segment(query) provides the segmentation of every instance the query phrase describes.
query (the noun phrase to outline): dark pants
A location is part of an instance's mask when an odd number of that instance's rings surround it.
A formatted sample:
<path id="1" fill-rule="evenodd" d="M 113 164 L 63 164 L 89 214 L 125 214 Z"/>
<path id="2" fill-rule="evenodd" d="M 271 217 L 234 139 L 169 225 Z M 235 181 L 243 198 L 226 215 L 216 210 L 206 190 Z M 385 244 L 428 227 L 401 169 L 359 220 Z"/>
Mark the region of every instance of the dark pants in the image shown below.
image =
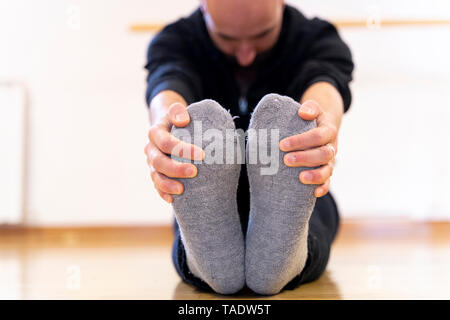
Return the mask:
<path id="1" fill-rule="evenodd" d="M 337 233 L 339 222 L 339 215 L 336 203 L 330 192 L 326 195 L 317 199 L 309 224 L 308 245 L 308 257 L 303 271 L 289 282 L 283 289 L 293 289 L 301 284 L 313 281 L 319 278 L 325 270 L 329 258 L 331 245 Z M 176 270 L 180 276 L 185 282 L 205 290 L 213 291 L 208 284 L 195 276 L 189 271 L 186 260 L 186 256 L 184 246 L 181 240 L 179 227 L 175 219 L 174 226 L 175 237 L 172 252 L 172 259 Z M 245 168 L 243 164 L 239 183 L 237 199 L 243 234 L 246 234 L 250 204 L 249 186 Z"/>

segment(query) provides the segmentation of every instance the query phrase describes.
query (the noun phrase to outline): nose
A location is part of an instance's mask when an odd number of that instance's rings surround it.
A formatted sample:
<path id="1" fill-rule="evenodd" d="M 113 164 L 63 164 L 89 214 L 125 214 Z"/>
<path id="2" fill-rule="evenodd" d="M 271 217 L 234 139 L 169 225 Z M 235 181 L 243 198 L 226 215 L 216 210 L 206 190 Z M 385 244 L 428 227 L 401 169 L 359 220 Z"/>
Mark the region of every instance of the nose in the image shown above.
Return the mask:
<path id="1" fill-rule="evenodd" d="M 238 47 L 235 55 L 238 62 L 241 66 L 249 66 L 254 60 L 256 56 L 256 50 L 247 42 L 242 42 Z"/>

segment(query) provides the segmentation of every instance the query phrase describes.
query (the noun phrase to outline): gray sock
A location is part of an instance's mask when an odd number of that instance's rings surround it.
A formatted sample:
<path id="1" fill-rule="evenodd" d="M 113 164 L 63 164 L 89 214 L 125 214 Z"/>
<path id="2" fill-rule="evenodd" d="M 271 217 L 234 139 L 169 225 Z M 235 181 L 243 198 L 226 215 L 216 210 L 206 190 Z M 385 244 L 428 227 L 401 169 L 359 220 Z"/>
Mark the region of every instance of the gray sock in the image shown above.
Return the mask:
<path id="1" fill-rule="evenodd" d="M 278 149 L 278 142 L 284 138 L 310 130 L 316 126 L 315 121 L 306 121 L 300 118 L 297 113 L 300 105 L 291 98 L 274 94 L 270 94 L 261 99 L 252 116 L 250 128 L 255 129 L 267 129 L 267 141 L 270 142 L 271 129 L 279 129 L 279 137 L 277 141 L 279 168 L 277 173 L 273 175 L 261 175 L 261 163 L 247 165 L 251 196 L 251 207 L 246 242 L 246 281 L 249 288 L 258 293 L 268 295 L 277 293 L 291 280 L 303 270 L 307 257 L 307 246 L 308 224 L 316 199 L 314 195 L 315 185 L 305 185 L 299 181 L 299 173 L 307 168 L 297 168 L 287 167 L 283 161 L 283 157 L 286 153 Z M 247 147 L 247 153 L 253 153 L 249 145 L 257 143 L 253 136 L 249 136 Z M 260 141 L 261 133 L 256 140 Z"/>
<path id="2" fill-rule="evenodd" d="M 196 177 L 188 179 L 177 179 L 184 184 L 184 193 L 180 195 L 175 195 L 173 205 L 177 221 L 180 227 L 181 237 L 186 251 L 188 267 L 193 274 L 207 283 L 217 292 L 223 294 L 232 294 L 242 289 L 245 284 L 244 263 L 244 241 L 239 217 L 237 209 L 236 196 L 241 165 L 236 162 L 238 140 L 236 136 L 234 123 L 230 114 L 216 102 L 212 100 L 204 100 L 188 106 L 188 110 L 191 120 L 190 124 L 184 128 L 173 127 L 172 133 L 181 140 L 201 146 L 205 151 L 206 157 L 201 164 L 196 164 L 199 172 Z M 232 161 L 226 158 L 230 153 L 225 152 L 225 147 L 229 152 L 230 146 L 234 154 Z M 202 132 L 202 141 L 198 141 L 199 135 L 194 137 L 195 132 Z M 189 160 L 174 158 L 179 161 L 190 162 Z M 206 130 L 210 131 L 208 140 L 208 134 L 204 134 Z M 189 142 L 188 134 L 193 138 Z M 215 163 L 210 163 L 214 157 Z M 216 163 L 222 160 L 222 164 Z"/>

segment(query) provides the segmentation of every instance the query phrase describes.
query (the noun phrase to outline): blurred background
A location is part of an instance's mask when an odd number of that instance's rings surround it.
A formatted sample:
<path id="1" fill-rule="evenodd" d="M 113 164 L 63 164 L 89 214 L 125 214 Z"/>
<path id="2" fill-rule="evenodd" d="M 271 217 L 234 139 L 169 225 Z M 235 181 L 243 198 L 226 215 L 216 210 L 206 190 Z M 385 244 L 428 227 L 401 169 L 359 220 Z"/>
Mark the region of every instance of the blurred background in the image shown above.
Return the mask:
<path id="1" fill-rule="evenodd" d="M 158 27 L 190 13 L 198 4 L 198 0 L 98 0 L 94 1 L 76 0 L 17 0 L 0 2 L 0 190 L 0 224 L 36 226 L 75 226 L 168 225 L 172 220 L 170 206 L 162 201 L 153 188 L 143 150 L 146 143 L 149 120 L 144 98 L 146 73 L 143 68 L 147 46 Z M 450 220 L 450 41 L 450 2 L 445 0 L 427 1 L 372 1 L 350 0 L 337 2 L 330 0 L 287 0 L 309 17 L 317 16 L 336 23 L 343 38 L 352 49 L 356 66 L 352 85 L 353 101 L 351 108 L 344 118 L 340 136 L 340 147 L 331 187 L 344 218 L 404 218 L 418 220 Z"/>

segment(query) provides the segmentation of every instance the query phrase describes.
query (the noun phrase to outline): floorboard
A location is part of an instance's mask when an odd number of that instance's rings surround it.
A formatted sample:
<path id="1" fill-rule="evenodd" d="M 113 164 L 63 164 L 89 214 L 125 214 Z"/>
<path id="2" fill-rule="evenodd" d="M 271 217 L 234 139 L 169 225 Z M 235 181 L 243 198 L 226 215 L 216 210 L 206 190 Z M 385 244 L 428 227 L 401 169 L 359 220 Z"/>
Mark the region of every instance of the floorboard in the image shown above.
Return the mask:
<path id="1" fill-rule="evenodd" d="M 170 252 L 172 237 L 170 227 L 148 227 L 56 228 L 45 229 L 35 228 L 0 228 L 0 299 L 231 299 L 450 299 L 450 223 L 438 222 L 429 223 L 404 221 L 351 220 L 343 222 L 334 246 L 327 270 L 319 280 L 270 297 L 257 296 L 247 289 L 235 296 L 225 296 L 202 292 L 180 281 L 171 263 Z"/>

